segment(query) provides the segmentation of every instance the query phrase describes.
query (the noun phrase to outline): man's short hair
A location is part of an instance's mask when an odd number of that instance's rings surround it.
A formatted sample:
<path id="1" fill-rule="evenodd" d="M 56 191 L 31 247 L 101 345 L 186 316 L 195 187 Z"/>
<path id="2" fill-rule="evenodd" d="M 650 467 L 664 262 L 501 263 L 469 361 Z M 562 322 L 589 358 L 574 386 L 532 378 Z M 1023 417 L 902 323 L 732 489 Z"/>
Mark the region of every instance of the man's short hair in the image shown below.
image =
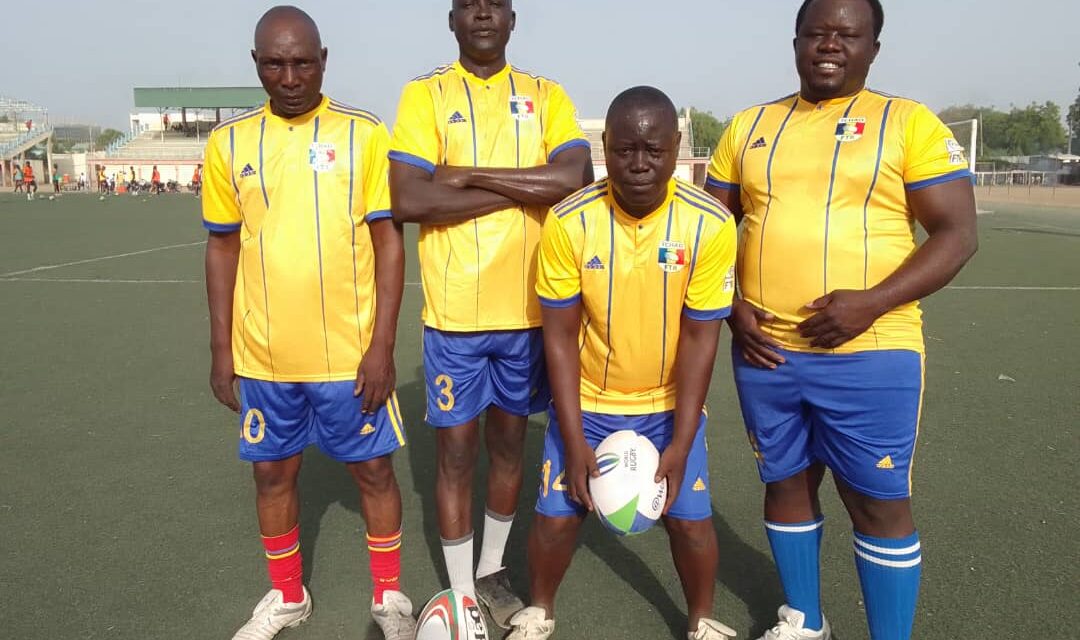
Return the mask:
<path id="1" fill-rule="evenodd" d="M 884 23 L 884 11 L 880 0 L 866 0 L 870 5 L 873 15 L 873 23 L 874 35 L 875 41 L 879 39 L 883 29 Z M 804 22 L 807 11 L 814 0 L 804 0 L 797 14 L 796 25 L 796 33 L 797 35 Z"/>
<path id="2" fill-rule="evenodd" d="M 657 109 L 670 118 L 675 130 L 678 130 L 678 112 L 672 101 L 663 91 L 651 86 L 636 86 L 622 92 L 614 98 L 607 112 L 607 120 L 611 119 L 614 114 L 630 108 L 642 108 Z"/>

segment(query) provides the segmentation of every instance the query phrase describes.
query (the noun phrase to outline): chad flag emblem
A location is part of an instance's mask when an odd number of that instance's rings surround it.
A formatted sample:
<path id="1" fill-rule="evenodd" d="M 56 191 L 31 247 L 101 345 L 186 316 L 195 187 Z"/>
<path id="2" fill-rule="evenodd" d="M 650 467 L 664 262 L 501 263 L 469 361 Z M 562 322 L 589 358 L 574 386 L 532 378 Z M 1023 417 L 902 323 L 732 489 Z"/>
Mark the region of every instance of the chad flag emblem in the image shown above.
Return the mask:
<path id="1" fill-rule="evenodd" d="M 841 118 L 838 122 L 835 134 L 837 140 L 841 142 L 851 142 L 859 140 L 864 135 L 866 124 L 866 118 L 859 117 L 857 118 Z"/>
<path id="2" fill-rule="evenodd" d="M 665 241 L 660 244 L 658 259 L 658 263 L 661 270 L 670 273 L 680 272 L 687 264 L 687 253 L 684 242 Z"/>
<path id="3" fill-rule="evenodd" d="M 510 97 L 510 110 L 511 114 L 515 119 L 522 120 L 532 119 L 534 112 L 534 103 L 531 97 L 526 96 L 514 95 Z"/>

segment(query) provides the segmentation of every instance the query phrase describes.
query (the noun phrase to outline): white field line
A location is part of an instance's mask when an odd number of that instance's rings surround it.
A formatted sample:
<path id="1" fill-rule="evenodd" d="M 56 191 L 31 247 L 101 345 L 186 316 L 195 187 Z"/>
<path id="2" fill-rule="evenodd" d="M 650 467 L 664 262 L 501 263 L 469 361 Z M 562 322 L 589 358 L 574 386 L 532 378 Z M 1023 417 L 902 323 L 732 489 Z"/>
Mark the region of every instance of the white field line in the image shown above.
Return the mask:
<path id="1" fill-rule="evenodd" d="M 109 260 L 146 254 L 166 250 L 196 246 L 206 244 L 205 240 L 195 242 L 161 246 L 143 250 L 93 258 L 52 265 L 44 265 L 27 269 L 0 274 L 0 278 L 5 278 L 73 266 Z"/>
<path id="2" fill-rule="evenodd" d="M 945 288 L 949 290 L 966 291 L 1033 291 L 1044 292 L 1067 291 L 1080 291 L 1080 286 L 949 286 Z"/>

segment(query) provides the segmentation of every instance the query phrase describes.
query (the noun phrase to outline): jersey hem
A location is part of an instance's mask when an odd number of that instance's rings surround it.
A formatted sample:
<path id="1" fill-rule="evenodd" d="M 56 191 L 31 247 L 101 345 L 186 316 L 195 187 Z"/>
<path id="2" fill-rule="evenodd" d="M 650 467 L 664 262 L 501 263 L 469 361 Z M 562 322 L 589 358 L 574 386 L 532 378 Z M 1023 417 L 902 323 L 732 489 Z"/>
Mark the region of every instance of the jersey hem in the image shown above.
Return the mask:
<path id="1" fill-rule="evenodd" d="M 707 177 L 706 182 L 706 186 L 711 186 L 717 188 L 728 190 L 738 190 L 740 187 L 736 184 L 717 180 L 711 177 Z"/>
<path id="2" fill-rule="evenodd" d="M 963 169 L 932 178 L 905 184 L 908 191 L 916 191 L 940 184 L 966 178 L 971 179 L 971 172 L 967 169 Z"/>
<path id="3" fill-rule="evenodd" d="M 434 174 L 435 170 L 435 164 L 425 159 L 415 155 L 400 151 L 391 150 L 388 155 L 388 159 L 410 165 L 424 170 L 430 174 Z"/>
<path id="4" fill-rule="evenodd" d="M 208 230 L 217 233 L 229 233 L 237 231 L 241 229 L 243 223 L 215 223 L 202 219 L 202 226 Z"/>
<path id="5" fill-rule="evenodd" d="M 566 150 L 577 147 L 583 147 L 591 150 L 591 144 L 585 138 L 576 138 L 559 145 L 553 150 L 549 154 L 547 159 L 549 164 L 553 161 L 556 156 Z"/>
<path id="6" fill-rule="evenodd" d="M 423 326 L 427 328 L 442 332 L 453 333 L 480 333 L 510 331 L 519 331 L 537 329 L 541 328 L 542 324 L 539 320 L 534 323 L 524 324 L 489 326 L 450 326 L 437 324 L 423 320 Z"/>
<path id="7" fill-rule="evenodd" d="M 234 372 L 236 376 L 258 381 L 288 384 L 289 383 L 321 383 L 355 381 L 356 377 L 356 372 L 329 374 L 276 374 L 258 371 L 236 369 Z"/>

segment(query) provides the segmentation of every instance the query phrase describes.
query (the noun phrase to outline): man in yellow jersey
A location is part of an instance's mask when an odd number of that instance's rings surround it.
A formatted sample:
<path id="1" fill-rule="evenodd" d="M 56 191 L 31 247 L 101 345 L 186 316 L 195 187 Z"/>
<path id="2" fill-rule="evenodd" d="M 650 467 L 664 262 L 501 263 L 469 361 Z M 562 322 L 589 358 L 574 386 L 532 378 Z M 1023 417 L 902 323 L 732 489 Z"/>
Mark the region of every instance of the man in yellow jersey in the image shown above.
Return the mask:
<path id="1" fill-rule="evenodd" d="M 522 484 L 524 434 L 528 415 L 542 411 L 549 401 L 543 363 L 540 308 L 534 293 L 536 249 L 545 210 L 592 180 L 590 148 L 576 121 L 574 106 L 558 83 L 508 66 L 505 50 L 516 20 L 510 0 L 453 1 L 448 21 L 459 45 L 459 60 L 409 82 L 403 92 L 392 139 L 390 176 L 395 220 L 420 224 L 419 252 L 425 298 L 423 351 L 427 396 L 427 421 L 437 429 L 436 499 L 440 531 L 451 587 L 478 597 L 489 609 L 496 624 L 504 627 L 522 603 L 511 591 L 502 560 Z M 479 442 L 479 416 L 486 412 L 485 440 L 489 457 L 484 534 L 474 587 L 473 558 L 472 484 Z"/>
<path id="2" fill-rule="evenodd" d="M 377 116 L 327 98 L 320 93 L 327 55 L 313 19 L 295 7 L 274 7 L 258 22 L 252 54 L 261 83 L 269 96 L 268 104 L 225 121 L 212 132 L 206 151 L 203 220 L 210 232 L 205 261 L 211 325 L 211 387 L 218 401 L 241 414 L 240 458 L 253 463 L 258 516 L 272 587 L 234 638 L 238 640 L 269 640 L 283 628 L 296 626 L 311 616 L 312 599 L 302 582 L 297 483 L 304 448 L 315 443 L 330 457 L 345 463 L 360 492 L 360 505 L 366 524 L 373 589 L 371 613 L 388 640 L 410 640 L 415 627 L 410 600 L 400 591 L 401 499 L 390 455 L 406 443 L 395 391 L 394 342 L 404 278 L 403 235 L 391 216 L 387 177 L 389 133 Z M 233 390 L 239 377 L 240 402 Z"/>
<path id="3" fill-rule="evenodd" d="M 707 189 L 743 220 L 738 268 L 739 296 L 729 322 L 734 332 L 733 363 L 744 418 L 766 490 L 765 525 L 787 601 L 765 640 L 829 639 L 831 629 L 821 613 L 818 560 L 823 523 L 818 493 L 825 466 L 829 468 L 854 526 L 854 550 L 872 640 L 905 640 L 911 636 L 920 578 L 921 547 L 910 507 L 910 477 L 923 395 L 923 341 L 918 301 L 946 285 L 974 253 L 977 245 L 974 197 L 965 153 L 942 122 L 923 104 L 866 89 L 865 80 L 878 51 L 884 16 L 879 0 L 806 0 L 798 13 L 794 44 L 801 89 L 797 94 L 741 112 L 724 134 L 710 166 Z M 913 230 L 917 221 L 930 237 L 917 247 Z"/>
<path id="4" fill-rule="evenodd" d="M 515 615 L 509 640 L 543 640 L 553 634 L 556 591 L 570 563 L 582 521 L 593 508 L 586 480 L 599 476 L 594 448 L 610 433 L 630 429 L 650 439 L 662 455 L 655 480 L 667 479 L 668 495 L 663 518 L 688 605 L 688 637 L 692 640 L 731 640 L 736 632 L 708 617 L 712 610 L 718 555 L 709 488 L 704 406 L 723 318 L 729 315 L 734 288 L 735 220 L 721 204 L 694 186 L 672 179 L 681 138 L 675 106 L 663 92 L 651 87 L 634 87 L 617 96 L 608 110 L 604 138 L 608 176 L 553 207 L 543 229 L 536 288 L 543 306 L 544 336 L 553 400 L 545 442 L 540 490 L 528 545 L 532 605 Z"/>

